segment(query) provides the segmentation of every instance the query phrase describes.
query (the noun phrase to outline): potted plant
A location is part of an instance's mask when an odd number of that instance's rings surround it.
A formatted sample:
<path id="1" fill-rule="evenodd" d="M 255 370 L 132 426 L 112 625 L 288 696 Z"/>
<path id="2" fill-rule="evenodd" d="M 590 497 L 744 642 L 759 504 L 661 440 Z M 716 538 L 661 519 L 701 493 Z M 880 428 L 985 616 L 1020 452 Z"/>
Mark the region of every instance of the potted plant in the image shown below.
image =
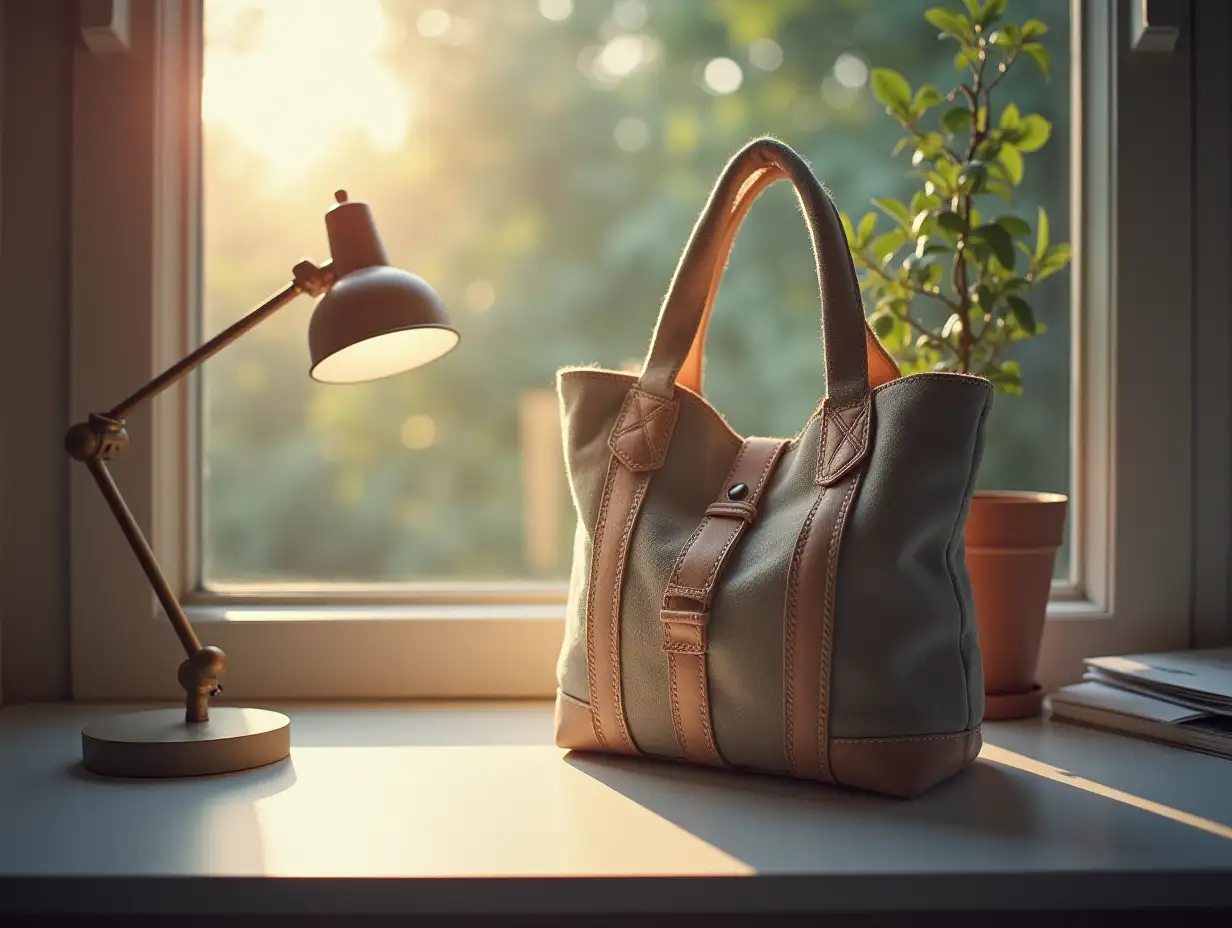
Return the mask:
<path id="1" fill-rule="evenodd" d="M 856 223 L 843 216 L 844 227 L 872 307 L 870 323 L 906 373 L 935 370 L 971 373 L 987 377 L 999 393 L 1017 395 L 1022 391 L 1019 363 L 1005 356 L 1014 344 L 1043 334 L 1028 298 L 1035 284 L 1065 268 L 1071 256 L 1069 244 L 1050 242 L 1048 216 L 1040 207 L 1032 225 L 1014 211 L 1014 191 L 1022 179 L 1024 155 L 1039 150 L 1049 139 L 1051 124 L 1039 114 L 1023 114 L 1013 101 L 1002 102 L 995 93 L 1008 71 L 1028 58 L 1048 80 L 1051 59 L 1040 39 L 1049 29 L 1034 18 L 1019 25 L 1003 21 L 1007 0 L 964 0 L 965 9 L 933 8 L 924 15 L 944 39 L 957 43 L 958 85 L 945 92 L 928 83 L 915 89 L 896 71 L 879 67 L 871 75 L 872 92 L 906 131 L 894 153 L 911 152 L 911 174 L 920 184 L 907 203 L 883 197 L 872 201 L 884 217 L 870 212 Z M 1035 675 L 1056 552 L 1061 543 L 1067 500 L 1062 495 L 1014 491 L 976 493 L 966 525 L 967 562 L 973 585 L 984 674 L 987 718 L 1012 718 L 1038 714 L 1043 697 Z"/>

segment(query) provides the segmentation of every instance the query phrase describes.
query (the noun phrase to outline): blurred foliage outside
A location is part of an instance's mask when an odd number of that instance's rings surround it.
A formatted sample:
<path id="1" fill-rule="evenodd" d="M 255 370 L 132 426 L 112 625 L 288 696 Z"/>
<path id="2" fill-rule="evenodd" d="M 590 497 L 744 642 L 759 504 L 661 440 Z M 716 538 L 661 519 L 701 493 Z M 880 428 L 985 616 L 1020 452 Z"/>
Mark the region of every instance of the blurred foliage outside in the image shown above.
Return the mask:
<path id="1" fill-rule="evenodd" d="M 301 299 L 210 362 L 204 371 L 202 489 L 204 575 L 208 584 L 380 583 L 559 579 L 568 575 L 573 523 L 555 423 L 554 374 L 563 365 L 595 362 L 616 369 L 640 366 L 670 274 L 711 185 L 727 158 L 752 136 L 774 134 L 805 155 L 844 211 L 860 213 L 872 197 L 910 195 L 909 156 L 890 157 L 900 132 L 867 88 L 871 67 L 889 65 L 917 83 L 950 81 L 954 51 L 921 16 L 932 0 L 206 0 L 203 334 L 214 333 L 282 286 L 299 258 L 328 259 L 322 216 L 338 187 L 371 205 L 392 262 L 423 276 L 441 293 L 463 338 L 460 347 L 435 364 L 385 382 L 342 387 L 315 384 L 307 376 L 308 299 Z M 707 342 L 707 396 L 743 434 L 795 435 L 824 391 L 816 285 L 805 227 L 790 188 L 780 183 L 764 197 L 743 227 Z M 1070 274 L 1063 271 L 1040 285 L 1031 301 L 1048 334 L 1012 348 L 1027 389 L 1022 397 L 997 396 L 980 486 L 1069 492 Z M 1017 194 L 1016 211 L 1029 217 L 1045 206 L 1058 240 L 1069 235 L 1069 16 L 1067 0 L 1032 0 L 1028 14 L 1049 24 L 1053 80 L 1009 74 L 1004 98 L 1052 122 L 1052 142 L 1032 158 Z"/>

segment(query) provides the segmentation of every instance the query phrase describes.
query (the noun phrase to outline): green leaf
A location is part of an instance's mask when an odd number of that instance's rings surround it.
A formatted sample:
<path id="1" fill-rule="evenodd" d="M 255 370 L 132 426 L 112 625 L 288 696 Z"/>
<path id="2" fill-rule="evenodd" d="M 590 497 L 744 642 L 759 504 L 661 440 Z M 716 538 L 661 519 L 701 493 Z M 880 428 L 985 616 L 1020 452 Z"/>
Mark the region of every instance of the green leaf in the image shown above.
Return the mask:
<path id="1" fill-rule="evenodd" d="M 1032 114 L 1024 118 L 1020 127 L 1020 134 L 1016 146 L 1021 152 L 1033 152 L 1043 147 L 1050 137 L 1051 125 L 1045 118 L 1037 114 Z"/>
<path id="2" fill-rule="evenodd" d="M 1023 39 L 1028 41 L 1043 35 L 1049 31 L 1049 27 L 1044 23 L 1037 19 L 1030 19 L 1021 26 L 1021 34 Z"/>
<path id="3" fill-rule="evenodd" d="M 958 185 L 967 193 L 975 194 L 982 191 L 988 179 L 988 168 L 983 162 L 971 161 L 962 169 L 957 178 Z"/>
<path id="4" fill-rule="evenodd" d="M 912 214 L 917 214 L 925 210 L 934 209 L 940 205 L 940 198 L 930 196 L 921 190 L 916 190 L 912 196 L 909 208 Z"/>
<path id="5" fill-rule="evenodd" d="M 1021 395 L 1022 391 L 1021 384 L 1021 372 L 1017 362 L 1008 361 L 998 364 L 989 365 L 984 373 L 998 391 L 1014 395 Z"/>
<path id="6" fill-rule="evenodd" d="M 974 154 L 976 160 L 988 162 L 990 161 L 994 162 L 998 155 L 1003 144 L 1001 140 L 990 137 L 980 143 Z"/>
<path id="7" fill-rule="evenodd" d="M 1024 168 L 1022 157 L 1017 148 L 1011 145 L 1004 144 L 998 155 L 998 160 L 1004 169 L 1007 177 L 1014 186 L 1020 184 L 1023 178 Z"/>
<path id="8" fill-rule="evenodd" d="M 1039 67 L 1046 79 L 1050 80 L 1051 74 L 1051 60 L 1049 52 L 1041 43 L 1031 42 L 1026 44 L 1022 47 L 1022 51 L 1031 57 Z"/>
<path id="9" fill-rule="evenodd" d="M 992 44 L 1002 48 L 1011 48 L 1018 43 L 1014 33 L 1010 31 L 1012 27 L 1008 26 L 994 32 L 989 36 L 987 41 Z"/>
<path id="10" fill-rule="evenodd" d="M 1020 121 L 1020 112 L 1018 106 L 1014 103 L 1010 102 L 1004 108 L 1001 114 L 999 125 L 1001 129 L 1012 129 L 1018 126 Z"/>
<path id="11" fill-rule="evenodd" d="M 929 108 L 942 102 L 944 98 L 934 85 L 927 83 L 922 85 L 916 90 L 911 109 L 917 116 L 922 114 Z"/>
<path id="12" fill-rule="evenodd" d="M 942 35 L 969 42 L 974 39 L 972 20 L 958 12 L 940 7 L 928 9 L 924 15 L 925 19 L 939 30 Z"/>
<path id="13" fill-rule="evenodd" d="M 1012 238 L 1008 232 L 999 225 L 994 223 L 980 226 L 972 232 L 973 236 L 977 236 L 987 243 L 1000 264 L 1007 269 L 1012 270 L 1015 263 L 1015 255 Z"/>
<path id="14" fill-rule="evenodd" d="M 967 8 L 973 21 L 979 21 L 982 12 L 980 0 L 963 0 L 964 4 Z"/>
<path id="15" fill-rule="evenodd" d="M 971 49 L 964 49 L 956 54 L 954 60 L 955 69 L 960 71 L 972 69 L 978 61 L 978 53 Z"/>
<path id="16" fill-rule="evenodd" d="M 1048 331 L 1048 327 L 1042 323 L 1038 323 L 1034 333 L 1028 333 L 1020 328 L 1014 328 L 1010 335 L 1010 341 L 1015 342 L 1023 341 L 1036 336 L 1044 334 Z"/>
<path id="17" fill-rule="evenodd" d="M 871 318 L 871 324 L 874 331 L 879 338 L 887 338 L 891 333 L 895 326 L 895 318 L 888 313 L 878 313 Z"/>
<path id="18" fill-rule="evenodd" d="M 904 225 L 909 224 L 911 218 L 906 206 L 896 199 L 887 197 L 878 197 L 872 199 L 872 203 L 880 209 L 887 215 Z"/>
<path id="19" fill-rule="evenodd" d="M 942 128 L 951 135 L 957 135 L 967 130 L 971 127 L 973 120 L 970 110 L 964 107 L 955 107 L 945 112 L 940 121 Z"/>
<path id="20" fill-rule="evenodd" d="M 1002 199 L 1010 205 L 1014 205 L 1014 198 L 1012 188 L 1002 181 L 998 180 L 989 180 L 985 187 L 986 192 L 990 193 L 997 196 Z"/>
<path id="21" fill-rule="evenodd" d="M 863 247 L 871 237 L 876 228 L 876 214 L 872 213 L 868 213 L 864 215 L 859 224 L 857 232 L 857 242 L 859 247 Z"/>
<path id="22" fill-rule="evenodd" d="M 1050 230 L 1048 217 L 1045 210 L 1042 206 L 1038 208 L 1037 233 L 1037 238 L 1036 245 L 1033 257 L 1036 262 L 1040 261 L 1043 257 L 1049 246 L 1049 240 Z"/>
<path id="23" fill-rule="evenodd" d="M 961 234 L 965 227 L 963 220 L 958 214 L 952 211 L 947 210 L 938 214 L 936 221 L 939 227 L 957 234 Z"/>
<path id="24" fill-rule="evenodd" d="M 845 213 L 840 213 L 840 221 L 848 243 L 849 247 L 855 248 L 856 244 L 855 237 L 850 217 Z"/>
<path id="25" fill-rule="evenodd" d="M 876 68 L 872 71 L 871 84 L 874 95 L 880 102 L 893 112 L 906 114 L 910 108 L 912 96 L 910 86 L 903 76 L 896 71 L 886 68 Z"/>
<path id="26" fill-rule="evenodd" d="M 1010 309 L 1010 313 L 1020 326 L 1028 333 L 1032 335 L 1036 334 L 1037 325 L 1034 313 L 1030 305 L 1022 298 L 1016 295 L 1006 296 L 1006 301 Z"/>
<path id="27" fill-rule="evenodd" d="M 892 156 L 896 156 L 902 152 L 906 148 L 913 144 L 915 140 L 913 136 L 904 136 L 898 140 L 892 151 Z"/>
<path id="28" fill-rule="evenodd" d="M 992 24 L 1004 14 L 1007 6 L 1007 0 L 986 0 L 983 10 L 977 21 L 983 26 L 986 27 Z"/>
<path id="29" fill-rule="evenodd" d="M 1067 243 L 1061 243 L 1047 250 L 1038 263 L 1038 268 L 1035 274 L 1035 281 L 1044 279 L 1062 270 L 1070 262 L 1072 253 L 1071 248 Z"/>
<path id="30" fill-rule="evenodd" d="M 1000 226 L 1013 236 L 1026 236 L 1030 234 L 1031 230 L 1028 224 L 1023 220 L 1018 217 L 1011 215 L 1002 215 L 995 220 L 996 224 Z"/>
<path id="31" fill-rule="evenodd" d="M 912 164 L 919 164 L 921 160 L 934 160 L 940 158 L 945 151 L 945 139 L 940 132 L 925 132 L 923 137 L 915 139 L 919 159 L 912 157 Z"/>
<path id="32" fill-rule="evenodd" d="M 902 247 L 906 239 L 906 231 L 900 227 L 892 230 L 874 239 L 871 244 L 871 249 L 874 256 L 879 265 L 883 265 Z"/>

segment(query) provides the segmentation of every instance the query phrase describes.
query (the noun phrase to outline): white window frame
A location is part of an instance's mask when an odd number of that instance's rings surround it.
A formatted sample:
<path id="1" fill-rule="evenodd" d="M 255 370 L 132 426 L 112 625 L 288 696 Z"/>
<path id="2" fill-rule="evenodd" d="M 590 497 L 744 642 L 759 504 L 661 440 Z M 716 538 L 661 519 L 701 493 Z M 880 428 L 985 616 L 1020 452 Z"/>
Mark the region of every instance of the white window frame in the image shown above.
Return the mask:
<path id="1" fill-rule="evenodd" d="M 1041 658 L 1041 681 L 1047 688 L 1077 677 L 1083 655 L 1189 646 L 1193 512 L 1192 335 L 1188 103 L 1191 77 L 1184 49 L 1174 54 L 1135 54 L 1128 49 L 1127 3 L 1074 2 L 1075 65 L 1083 68 L 1074 94 L 1074 225 L 1075 235 L 1073 440 L 1075 571 L 1054 589 Z M 357 595 L 325 588 L 269 597 L 201 591 L 198 578 L 195 377 L 130 416 L 131 449 L 113 465 L 116 478 L 202 638 L 229 653 L 226 699 L 367 698 L 549 696 L 564 621 L 561 585 L 385 587 Z M 129 50 L 100 55 L 80 43 L 74 63 L 70 416 L 75 420 L 114 403 L 181 356 L 196 342 L 200 225 L 199 202 L 201 0 L 147 0 L 131 4 Z M 70 484 L 71 666 L 75 699 L 177 699 L 177 642 L 89 476 L 76 466 Z M 282 286 L 298 256 L 289 245 L 285 268 L 270 267 L 270 291 Z M 1166 391 L 1156 389 L 1151 371 L 1177 372 Z M 306 299 L 282 312 L 308 314 Z"/>

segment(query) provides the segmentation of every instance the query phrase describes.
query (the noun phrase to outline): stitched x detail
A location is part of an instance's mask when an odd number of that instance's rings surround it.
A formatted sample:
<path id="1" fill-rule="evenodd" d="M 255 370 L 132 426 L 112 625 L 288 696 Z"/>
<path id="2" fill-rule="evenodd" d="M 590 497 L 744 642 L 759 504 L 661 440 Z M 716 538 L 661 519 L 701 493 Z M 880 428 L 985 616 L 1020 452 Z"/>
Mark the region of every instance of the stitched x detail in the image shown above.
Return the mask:
<path id="1" fill-rule="evenodd" d="M 849 428 L 838 413 L 831 413 L 831 422 L 840 432 L 841 436 L 834 449 L 832 457 L 837 457 L 844 445 L 851 442 L 855 451 L 859 451 L 860 438 L 856 433 L 856 427 L 863 417 L 863 413 Z"/>
<path id="2" fill-rule="evenodd" d="M 635 472 L 656 469 L 662 464 L 666 456 L 674 428 L 678 405 L 675 400 L 666 400 L 633 388 L 627 397 L 609 441 L 609 447 L 625 465 Z"/>
<path id="3" fill-rule="evenodd" d="M 868 419 L 870 407 L 866 404 L 859 408 L 855 417 L 850 423 L 843 418 L 842 412 L 827 408 L 823 426 L 822 445 L 818 476 L 819 482 L 832 483 L 853 463 L 860 457 L 866 445 Z"/>

